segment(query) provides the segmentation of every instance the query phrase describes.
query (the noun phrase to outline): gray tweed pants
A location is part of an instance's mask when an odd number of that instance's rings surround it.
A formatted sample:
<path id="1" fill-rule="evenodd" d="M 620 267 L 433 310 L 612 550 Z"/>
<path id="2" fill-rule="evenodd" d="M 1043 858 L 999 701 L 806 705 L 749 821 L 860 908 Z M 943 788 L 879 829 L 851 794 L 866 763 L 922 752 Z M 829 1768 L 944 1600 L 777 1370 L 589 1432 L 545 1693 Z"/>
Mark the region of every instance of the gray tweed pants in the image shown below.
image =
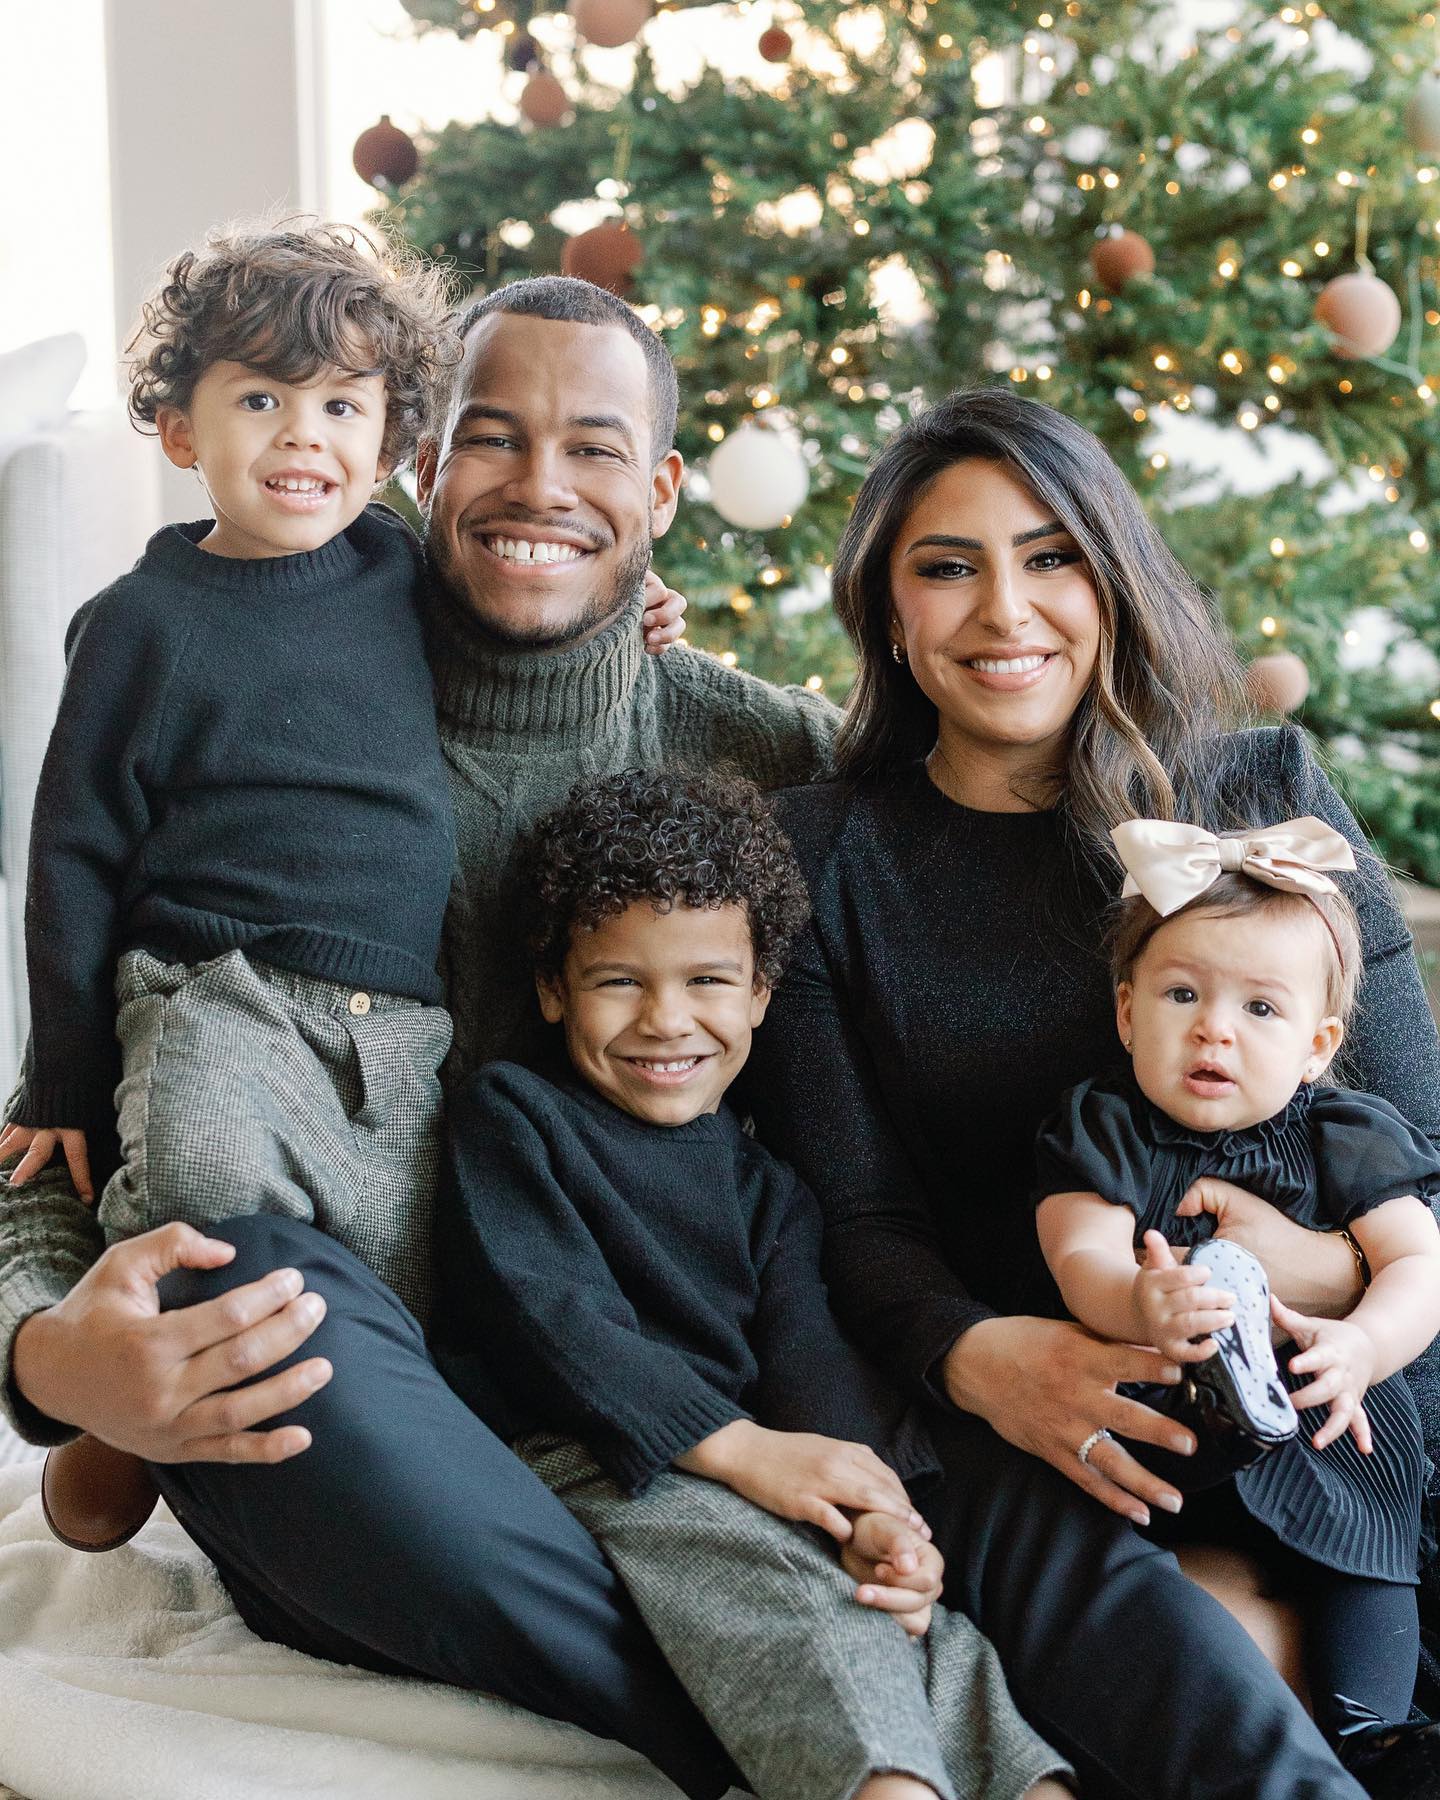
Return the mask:
<path id="1" fill-rule="evenodd" d="M 118 1095 L 122 1164 L 101 1194 L 99 1219 L 112 1242 L 178 1219 L 203 1228 L 238 1215 L 270 1211 L 312 1223 L 352 1251 L 425 1322 L 430 1305 L 433 1202 L 442 1149 L 439 1069 L 452 1037 L 448 1013 L 408 998 L 349 989 L 322 979 L 278 969 L 237 951 L 198 965 L 166 964 L 141 950 L 122 957 L 116 982 L 123 1075 Z"/>
<path id="2" fill-rule="evenodd" d="M 517 1451 L 596 1539 L 616 1569 L 662 1652 L 760 1800 L 849 1800 L 872 1774 L 903 1773 L 928 1783 L 943 1800 L 1016 1800 L 1046 1774 L 1068 1774 L 1068 1764 L 1024 1722 L 1011 1699 L 993 1647 L 965 1617 L 937 1606 L 929 1635 L 917 1643 L 892 1619 L 860 1606 L 829 1542 L 820 1532 L 776 1518 L 719 1484 L 674 1470 L 660 1473 L 641 1497 L 625 1498 L 581 1446 L 538 1435 L 517 1444 Z"/>

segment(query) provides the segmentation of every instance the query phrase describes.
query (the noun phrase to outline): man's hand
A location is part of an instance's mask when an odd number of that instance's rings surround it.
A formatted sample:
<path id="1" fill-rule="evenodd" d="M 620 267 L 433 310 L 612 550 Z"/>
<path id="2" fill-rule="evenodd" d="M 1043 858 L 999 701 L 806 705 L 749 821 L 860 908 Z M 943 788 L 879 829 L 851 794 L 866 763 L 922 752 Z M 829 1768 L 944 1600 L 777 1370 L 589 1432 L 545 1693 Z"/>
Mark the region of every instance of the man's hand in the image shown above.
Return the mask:
<path id="1" fill-rule="evenodd" d="M 1296 1224 L 1278 1209 L 1245 1190 L 1211 1177 L 1200 1177 L 1185 1194 L 1177 1208 L 1177 1216 L 1188 1217 L 1207 1212 L 1215 1216 L 1215 1236 L 1240 1244 L 1261 1260 L 1272 1290 L 1284 1292 L 1308 1315 L 1341 1318 L 1353 1311 L 1365 1293 L 1351 1249 L 1337 1233 L 1317 1232 Z"/>
<path id="2" fill-rule="evenodd" d="M 924 1522 L 914 1509 L 898 1476 L 868 1447 L 814 1434 L 769 1430 L 747 1420 L 735 1420 L 675 1459 L 677 1467 L 724 1483 L 736 1493 L 777 1516 L 818 1526 L 842 1544 L 850 1539 L 853 1527 L 847 1513 L 886 1513 L 918 1531 Z"/>
<path id="3" fill-rule="evenodd" d="M 1234 1324 L 1234 1295 L 1207 1286 L 1208 1273 L 1203 1264 L 1203 1249 L 1189 1263 L 1178 1262 L 1169 1243 L 1157 1230 L 1144 1233 L 1145 1262 L 1136 1274 L 1134 1294 L 1145 1341 L 1178 1364 L 1204 1361 L 1214 1354 L 1217 1346 L 1209 1334 Z"/>
<path id="4" fill-rule="evenodd" d="M 1017 1316 L 986 1319 L 968 1329 L 945 1356 L 942 1373 L 947 1393 L 957 1406 L 986 1420 L 997 1433 L 1022 1450 L 1042 1458 L 1107 1507 L 1140 1525 L 1149 1523 L 1149 1504 L 1178 1513 L 1183 1499 L 1177 1489 L 1148 1471 L 1114 1438 L 1099 1440 L 1083 1464 L 1077 1450 L 1096 1430 L 1104 1430 L 1189 1455 L 1196 1448 L 1194 1434 L 1140 1402 L 1117 1394 L 1120 1383 L 1175 1384 L 1181 1369 L 1152 1350 L 1100 1340 L 1072 1322 Z"/>
<path id="5" fill-rule="evenodd" d="M 892 1614 L 908 1634 L 919 1638 L 929 1629 L 933 1604 L 941 1596 L 944 1568 L 943 1557 L 930 1539 L 928 1527 L 917 1530 L 884 1513 L 863 1513 L 854 1518 L 852 1536 L 839 1552 L 843 1569 L 858 1583 L 855 1598 L 860 1604 Z"/>
<path id="6" fill-rule="evenodd" d="M 645 605 L 642 623 L 643 638 L 646 650 L 653 654 L 660 655 L 683 635 L 685 614 L 688 603 L 684 596 L 667 586 L 651 568 L 646 574 L 644 585 Z"/>
<path id="7" fill-rule="evenodd" d="M 1373 1447 L 1370 1424 L 1362 1402 L 1375 1373 L 1375 1350 L 1368 1333 L 1360 1326 L 1347 1321 L 1306 1317 L 1271 1295 L 1272 1319 L 1300 1346 L 1303 1353 L 1290 1358 L 1289 1369 L 1294 1375 L 1307 1374 L 1315 1377 L 1291 1397 L 1298 1411 L 1329 1403 L 1330 1415 L 1311 1440 L 1316 1451 L 1324 1448 L 1349 1430 L 1360 1452 L 1369 1454 Z"/>
<path id="8" fill-rule="evenodd" d="M 207 1302 L 161 1314 L 156 1283 L 174 1268 L 214 1269 L 232 1260 L 234 1247 L 178 1222 L 117 1244 L 106 1251 L 59 1304 L 28 1317 L 13 1341 L 12 1374 L 20 1394 L 47 1417 L 89 1432 L 110 1445 L 160 1463 L 194 1461 L 277 1463 L 306 1449 L 312 1439 L 305 1428 L 291 1425 L 262 1432 L 248 1428 L 298 1405 L 331 1378 L 331 1364 L 316 1357 L 247 1387 L 235 1386 L 288 1356 L 309 1337 L 325 1314 L 322 1297 L 302 1292 L 302 1276 L 284 1269 Z"/>
<path id="9" fill-rule="evenodd" d="M 21 1159 L 9 1175 L 10 1186 L 20 1186 L 48 1165 L 58 1145 L 63 1151 L 73 1184 L 80 1199 L 89 1205 L 94 1203 L 94 1192 L 85 1133 L 77 1129 L 34 1128 L 12 1123 L 0 1130 L 0 1162 L 22 1151 Z"/>

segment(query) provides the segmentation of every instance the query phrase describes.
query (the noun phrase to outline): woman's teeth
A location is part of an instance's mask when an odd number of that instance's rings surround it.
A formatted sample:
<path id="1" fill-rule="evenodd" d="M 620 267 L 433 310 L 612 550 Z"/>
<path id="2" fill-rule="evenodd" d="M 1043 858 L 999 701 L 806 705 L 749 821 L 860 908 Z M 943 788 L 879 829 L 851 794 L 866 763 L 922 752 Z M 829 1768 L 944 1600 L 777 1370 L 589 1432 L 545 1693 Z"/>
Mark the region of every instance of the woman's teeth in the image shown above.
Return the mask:
<path id="1" fill-rule="evenodd" d="M 969 659 L 969 665 L 980 672 L 995 673 L 1012 673 L 1029 672 L 1042 666 L 1047 659 L 1044 654 L 1007 659 L 993 659 L 975 658 Z"/>
<path id="2" fill-rule="evenodd" d="M 579 559 L 584 552 L 575 546 L 559 543 L 497 538 L 485 538 L 486 547 L 494 554 L 504 559 L 524 563 L 552 563 L 567 562 Z"/>

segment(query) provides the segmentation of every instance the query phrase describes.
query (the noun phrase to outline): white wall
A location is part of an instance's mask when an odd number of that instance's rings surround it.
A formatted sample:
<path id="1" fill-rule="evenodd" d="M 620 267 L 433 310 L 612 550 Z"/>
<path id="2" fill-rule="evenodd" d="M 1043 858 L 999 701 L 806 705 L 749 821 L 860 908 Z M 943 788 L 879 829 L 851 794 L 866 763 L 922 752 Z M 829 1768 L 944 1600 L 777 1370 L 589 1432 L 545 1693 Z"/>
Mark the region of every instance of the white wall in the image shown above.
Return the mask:
<path id="1" fill-rule="evenodd" d="M 132 332 L 141 300 L 171 259 L 218 222 L 270 212 L 320 210 L 324 130 L 319 11 L 310 0 L 105 0 L 114 311 L 118 341 L 122 347 Z M 166 519 L 202 517 L 208 509 L 191 476 L 165 466 L 161 486 Z"/>

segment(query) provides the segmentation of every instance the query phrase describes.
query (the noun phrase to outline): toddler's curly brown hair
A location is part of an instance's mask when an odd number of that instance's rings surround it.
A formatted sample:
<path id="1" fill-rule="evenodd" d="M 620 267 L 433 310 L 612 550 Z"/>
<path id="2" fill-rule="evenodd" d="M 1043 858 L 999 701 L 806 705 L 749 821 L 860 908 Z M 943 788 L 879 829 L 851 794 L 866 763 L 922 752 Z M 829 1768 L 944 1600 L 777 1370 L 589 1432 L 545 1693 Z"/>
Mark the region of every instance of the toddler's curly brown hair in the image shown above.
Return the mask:
<path id="1" fill-rule="evenodd" d="M 527 842 L 522 868 L 530 926 L 529 941 L 539 976 L 558 981 L 575 931 L 594 927 L 639 901 L 667 913 L 676 903 L 709 910 L 735 903 L 747 912 L 758 981 L 773 986 L 783 973 L 790 945 L 810 914 L 806 887 L 788 841 L 764 797 L 749 780 L 713 774 L 631 770 L 577 782 L 564 802 L 539 822 Z"/>
<path id="2" fill-rule="evenodd" d="M 380 454 L 390 472 L 413 456 L 437 380 L 462 354 L 449 315 L 451 277 L 443 271 L 354 227 L 299 219 L 271 225 L 229 225 L 210 234 L 198 249 L 188 250 L 170 265 L 163 283 L 142 305 L 142 322 L 128 346 L 131 419 L 139 429 L 154 428 L 161 408 L 188 409 L 200 376 L 219 360 L 241 363 L 274 380 L 303 385 L 332 365 L 352 374 L 384 376 L 388 410 Z"/>

